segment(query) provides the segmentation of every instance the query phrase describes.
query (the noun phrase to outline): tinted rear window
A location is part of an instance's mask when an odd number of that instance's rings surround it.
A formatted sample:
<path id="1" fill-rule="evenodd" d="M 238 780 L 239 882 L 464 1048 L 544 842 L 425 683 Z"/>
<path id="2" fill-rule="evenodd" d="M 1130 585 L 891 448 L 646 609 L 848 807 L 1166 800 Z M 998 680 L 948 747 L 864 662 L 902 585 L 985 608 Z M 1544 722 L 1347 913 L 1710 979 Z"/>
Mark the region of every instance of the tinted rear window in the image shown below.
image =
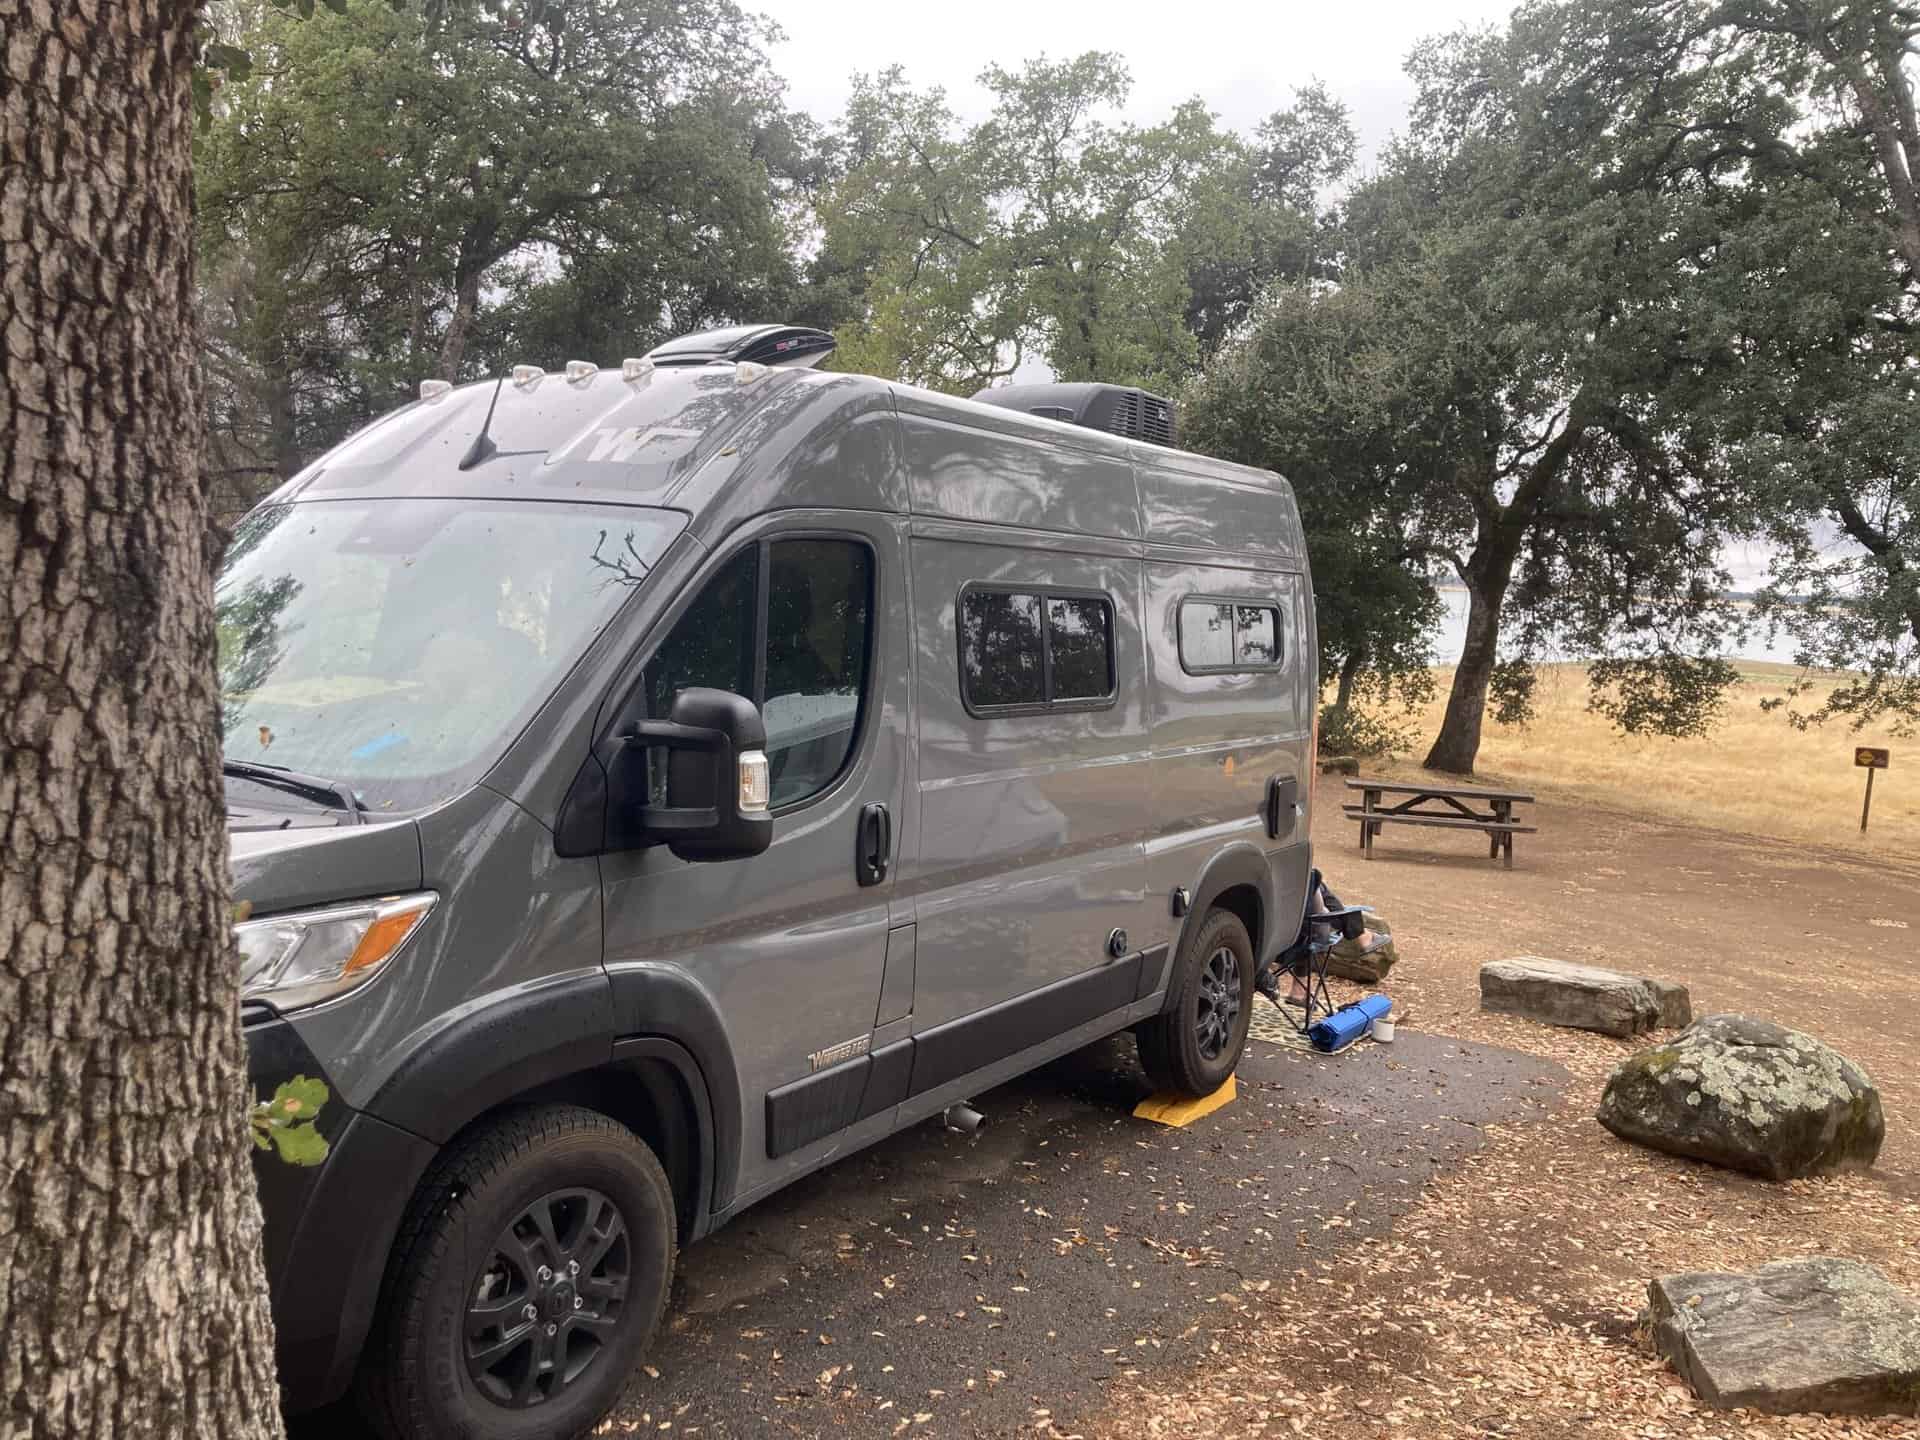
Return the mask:
<path id="1" fill-rule="evenodd" d="M 1282 661 L 1283 644 L 1278 606 L 1265 603 L 1251 603 L 1212 597 L 1186 597 L 1178 607 L 1179 652 L 1183 669 L 1192 674 L 1254 670 L 1275 667 Z"/>
<path id="2" fill-rule="evenodd" d="M 1060 704 L 1102 704 L 1113 696 L 1116 684 L 1112 602 L 1104 596 L 1034 591 L 971 589 L 963 593 L 959 606 L 960 658 L 963 699 L 972 710 L 1042 708 Z"/>

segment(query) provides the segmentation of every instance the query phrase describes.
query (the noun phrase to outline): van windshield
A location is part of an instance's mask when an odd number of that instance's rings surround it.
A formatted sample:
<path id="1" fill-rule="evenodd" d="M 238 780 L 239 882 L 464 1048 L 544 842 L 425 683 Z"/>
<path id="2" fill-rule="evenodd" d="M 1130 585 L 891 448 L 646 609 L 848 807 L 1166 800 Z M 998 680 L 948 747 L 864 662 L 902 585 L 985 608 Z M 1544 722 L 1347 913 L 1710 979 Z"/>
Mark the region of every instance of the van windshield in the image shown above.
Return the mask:
<path id="1" fill-rule="evenodd" d="M 412 498 L 264 506 L 240 522 L 215 585 L 224 752 L 229 759 L 280 767 L 341 782 L 372 812 L 418 809 L 453 794 L 483 773 L 652 566 L 684 522 L 676 513 L 623 507 Z"/>

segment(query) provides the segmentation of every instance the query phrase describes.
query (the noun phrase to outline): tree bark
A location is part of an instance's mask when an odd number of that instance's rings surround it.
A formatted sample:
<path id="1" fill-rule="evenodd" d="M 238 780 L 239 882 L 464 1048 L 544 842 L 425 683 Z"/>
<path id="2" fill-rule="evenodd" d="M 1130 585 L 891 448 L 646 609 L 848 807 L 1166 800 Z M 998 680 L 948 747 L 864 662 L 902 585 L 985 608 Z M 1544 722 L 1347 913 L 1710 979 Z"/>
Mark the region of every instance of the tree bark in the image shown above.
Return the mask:
<path id="1" fill-rule="evenodd" d="M 222 813 L 207 500 L 200 475 L 202 416 L 193 303 L 190 76 L 197 5 L 190 0 L 0 0 L 0 332 L 0 821 L 0 1416 L 7 1437 L 216 1437 L 249 1440 L 281 1433 L 249 1137 Z"/>
<path id="2" fill-rule="evenodd" d="M 281 479 L 289 479 L 303 467 L 298 442 L 298 421 L 294 391 L 293 366 L 277 344 L 273 357 L 263 369 L 261 380 L 267 410 L 274 468 Z"/>
<path id="3" fill-rule="evenodd" d="M 1351 700 L 1359 672 L 1364 662 L 1364 650 L 1357 646 L 1346 655 L 1339 674 L 1334 706 L 1334 710 L 1344 716 L 1350 709 Z"/>
<path id="4" fill-rule="evenodd" d="M 440 378 L 457 382 L 472 323 L 477 311 L 482 272 L 476 269 L 457 278 L 455 304 L 442 345 L 438 372 Z"/>
<path id="5" fill-rule="evenodd" d="M 1481 736 L 1485 706 L 1498 651 L 1499 612 L 1507 583 L 1504 576 L 1495 584 L 1473 579 L 1468 580 L 1469 607 L 1463 653 L 1456 667 L 1441 728 L 1424 762 L 1426 768 L 1454 774 L 1472 775 Z"/>
<path id="6" fill-rule="evenodd" d="M 1504 505 L 1498 504 L 1495 474 L 1484 475 L 1472 492 L 1478 514 L 1476 543 L 1460 575 L 1469 591 L 1469 610 L 1463 654 L 1455 672 L 1440 731 L 1424 762 L 1426 768 L 1471 776 L 1480 742 L 1485 704 L 1498 654 L 1500 612 L 1530 526 L 1552 482 L 1558 478 L 1605 402 L 1583 390 L 1570 404 L 1560 430 L 1545 442 Z"/>

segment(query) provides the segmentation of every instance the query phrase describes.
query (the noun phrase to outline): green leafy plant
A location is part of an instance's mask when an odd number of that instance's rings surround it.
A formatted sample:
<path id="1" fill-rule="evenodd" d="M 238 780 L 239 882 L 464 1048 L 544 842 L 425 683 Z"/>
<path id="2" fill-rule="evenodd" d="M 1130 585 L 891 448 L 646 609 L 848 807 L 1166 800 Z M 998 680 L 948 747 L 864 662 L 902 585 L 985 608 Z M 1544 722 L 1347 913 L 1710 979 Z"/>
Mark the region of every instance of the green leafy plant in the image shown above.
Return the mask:
<path id="1" fill-rule="evenodd" d="M 1376 759 L 1407 751 L 1415 742 L 1415 734 L 1410 725 L 1398 724 L 1384 714 L 1358 708 L 1329 705 L 1322 708 L 1319 732 L 1319 750 L 1322 755 Z"/>
<path id="2" fill-rule="evenodd" d="M 303 1167 L 315 1167 L 325 1160 L 330 1144 L 314 1123 L 331 1094 L 323 1081 L 298 1075 L 277 1087 L 272 1097 L 254 1104 L 250 1113 L 253 1141 L 258 1149 L 276 1151 L 282 1162 Z"/>

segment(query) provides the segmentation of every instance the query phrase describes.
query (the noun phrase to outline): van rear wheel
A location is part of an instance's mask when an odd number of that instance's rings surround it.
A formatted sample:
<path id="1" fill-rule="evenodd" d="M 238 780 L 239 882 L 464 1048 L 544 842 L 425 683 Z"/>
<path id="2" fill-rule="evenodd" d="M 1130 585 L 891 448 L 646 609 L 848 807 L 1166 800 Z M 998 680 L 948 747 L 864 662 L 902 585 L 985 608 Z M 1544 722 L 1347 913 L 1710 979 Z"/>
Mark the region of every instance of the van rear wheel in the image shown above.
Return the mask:
<path id="1" fill-rule="evenodd" d="M 1157 1089 L 1200 1097 L 1216 1091 L 1233 1072 L 1245 1047 L 1254 995 L 1253 947 L 1243 922 L 1230 911 L 1215 908 L 1182 947 L 1171 983 L 1169 1004 L 1161 1014 L 1135 1027 L 1140 1062 Z"/>
<path id="2" fill-rule="evenodd" d="M 507 1112 L 452 1147 L 429 1174 L 397 1241 L 376 1327 L 365 1354 L 355 1396 L 366 1418 L 389 1440 L 573 1440 L 591 1430 L 614 1405 L 656 1328 L 668 1297 L 675 1255 L 675 1209 L 670 1184 L 651 1148 L 617 1121 L 582 1107 L 552 1105 Z"/>

